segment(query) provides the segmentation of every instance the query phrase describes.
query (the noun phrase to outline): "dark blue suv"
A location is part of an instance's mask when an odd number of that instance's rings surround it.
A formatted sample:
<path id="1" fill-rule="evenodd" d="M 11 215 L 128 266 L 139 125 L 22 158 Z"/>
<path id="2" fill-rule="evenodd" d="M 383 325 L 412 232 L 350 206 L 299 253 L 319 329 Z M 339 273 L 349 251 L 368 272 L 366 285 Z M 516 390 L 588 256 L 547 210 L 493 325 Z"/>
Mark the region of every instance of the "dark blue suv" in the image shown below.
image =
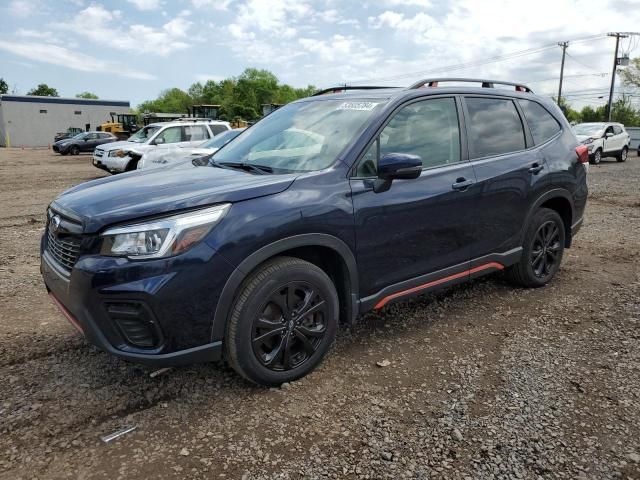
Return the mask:
<path id="1" fill-rule="evenodd" d="M 316 367 L 334 342 L 339 322 L 352 322 L 359 314 L 408 297 L 502 270 L 517 284 L 528 287 L 544 286 L 557 273 L 563 255 L 582 223 L 587 195 L 588 152 L 576 139 L 559 108 L 519 84 L 476 80 L 483 86 L 442 86 L 446 79 L 424 80 L 409 88 L 338 88 L 290 104 L 272 113 L 214 154 L 206 165 L 141 171 L 91 181 L 69 189 L 51 203 L 41 247 L 43 279 L 55 303 L 92 344 L 125 359 L 160 366 L 224 359 L 244 377 L 258 384 L 275 385 L 302 377 Z"/>

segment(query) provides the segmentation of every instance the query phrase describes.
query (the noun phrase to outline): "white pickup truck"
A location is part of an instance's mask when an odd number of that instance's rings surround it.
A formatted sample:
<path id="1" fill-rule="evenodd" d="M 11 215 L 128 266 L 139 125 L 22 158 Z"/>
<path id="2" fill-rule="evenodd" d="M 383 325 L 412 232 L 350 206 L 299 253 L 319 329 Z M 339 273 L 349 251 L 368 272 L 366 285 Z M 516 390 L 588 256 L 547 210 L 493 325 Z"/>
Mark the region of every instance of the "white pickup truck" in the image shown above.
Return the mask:
<path id="1" fill-rule="evenodd" d="M 196 147 L 220 133 L 231 129 L 228 122 L 209 120 L 195 120 L 186 119 L 173 122 L 157 123 L 146 126 L 130 137 L 127 141 L 115 142 L 100 146 L 95 149 L 93 155 L 93 165 L 111 173 L 118 173 L 137 169 L 138 160 L 146 153 L 154 149 L 183 148 L 189 148 Z"/>

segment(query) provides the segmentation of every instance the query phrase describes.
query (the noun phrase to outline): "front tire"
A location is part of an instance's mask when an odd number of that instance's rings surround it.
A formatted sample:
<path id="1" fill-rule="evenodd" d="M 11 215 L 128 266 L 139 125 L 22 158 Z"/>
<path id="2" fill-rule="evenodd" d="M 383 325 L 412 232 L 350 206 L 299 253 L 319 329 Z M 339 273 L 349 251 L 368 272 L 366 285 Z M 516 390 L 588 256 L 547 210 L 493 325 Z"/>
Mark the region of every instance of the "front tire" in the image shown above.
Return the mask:
<path id="1" fill-rule="evenodd" d="M 507 269 L 507 276 L 515 284 L 530 288 L 535 288 L 544 286 L 553 278 L 559 269 L 563 255 L 565 242 L 565 228 L 563 220 L 556 211 L 546 208 L 540 208 L 534 215 L 528 228 L 524 240 L 522 256 L 519 262 Z"/>
<path id="2" fill-rule="evenodd" d="M 289 257 L 277 257 L 260 266 L 242 285 L 236 298 L 227 327 L 225 342 L 226 360 L 239 374 L 251 382 L 267 386 L 275 386 L 298 379 L 308 374 L 320 363 L 331 347 L 336 337 L 339 313 L 338 298 L 333 282 L 319 267 L 297 258 Z"/>
<path id="3" fill-rule="evenodd" d="M 625 145 L 617 157 L 617 161 L 620 162 L 626 162 L 626 161 L 628 157 L 628 149 Z"/>
<path id="4" fill-rule="evenodd" d="M 70 152 L 71 155 L 79 155 L 80 151 L 79 147 L 75 145 L 71 147 Z"/>
<path id="5" fill-rule="evenodd" d="M 600 163 L 602 159 L 602 151 L 599 147 L 595 152 L 591 161 L 591 163 L 596 165 L 600 164 Z"/>

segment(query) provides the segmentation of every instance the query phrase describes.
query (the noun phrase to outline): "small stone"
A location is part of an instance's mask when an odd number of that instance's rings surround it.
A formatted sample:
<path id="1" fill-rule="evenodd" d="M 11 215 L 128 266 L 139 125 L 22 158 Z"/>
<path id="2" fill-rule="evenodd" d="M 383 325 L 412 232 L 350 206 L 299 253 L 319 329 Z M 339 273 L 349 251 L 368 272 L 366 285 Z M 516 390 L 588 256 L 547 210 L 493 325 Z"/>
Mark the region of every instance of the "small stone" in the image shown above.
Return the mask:
<path id="1" fill-rule="evenodd" d="M 288 382 L 286 382 L 281 385 L 281 389 L 286 390 L 290 389 L 291 388 L 291 384 Z"/>
<path id="2" fill-rule="evenodd" d="M 640 455 L 636 453 L 630 453 L 625 456 L 629 459 L 629 460 L 635 463 L 640 463 Z"/>
<path id="3" fill-rule="evenodd" d="M 179 455 L 184 456 L 189 456 L 190 454 L 189 450 L 187 448 L 183 448 L 179 453 Z"/>
<path id="4" fill-rule="evenodd" d="M 456 428 L 452 430 L 452 436 L 455 440 L 460 442 L 461 441 L 463 440 L 463 436 L 461 432 Z"/>
<path id="5" fill-rule="evenodd" d="M 389 360 L 385 359 L 377 362 L 376 363 L 377 366 L 383 368 L 381 367 L 386 367 L 390 365 L 391 363 Z"/>
<path id="6" fill-rule="evenodd" d="M 390 452 L 385 451 L 381 453 L 381 458 L 386 461 L 392 461 L 393 456 L 391 452 Z"/>

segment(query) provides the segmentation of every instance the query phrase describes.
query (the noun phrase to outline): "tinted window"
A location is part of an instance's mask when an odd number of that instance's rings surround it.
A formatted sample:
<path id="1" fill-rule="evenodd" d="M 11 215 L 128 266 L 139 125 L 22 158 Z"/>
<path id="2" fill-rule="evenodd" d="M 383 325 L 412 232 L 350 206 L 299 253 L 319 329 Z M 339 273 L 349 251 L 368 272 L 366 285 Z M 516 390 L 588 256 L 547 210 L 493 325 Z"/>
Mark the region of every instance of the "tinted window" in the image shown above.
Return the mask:
<path id="1" fill-rule="evenodd" d="M 535 144 L 539 144 L 544 142 L 555 135 L 561 128 L 559 124 L 547 110 L 539 104 L 535 102 L 527 100 L 518 100 L 531 131 Z"/>
<path id="2" fill-rule="evenodd" d="M 488 98 L 465 98 L 469 114 L 468 125 L 470 148 L 474 153 L 475 158 L 497 155 L 525 149 L 525 138 L 522 123 L 515 106 L 511 100 Z"/>
<path id="3" fill-rule="evenodd" d="M 372 145 L 360 161 L 356 175 L 361 176 L 371 176 L 376 174 L 378 158 L 388 153 L 403 153 L 417 155 L 422 159 L 423 167 L 427 168 L 439 166 L 460 161 L 460 138 L 456 105 L 454 98 L 442 98 L 417 102 L 404 107 L 395 114 L 380 134 L 377 141 Z"/>
<path id="4" fill-rule="evenodd" d="M 228 131 L 227 130 L 226 126 L 217 124 L 219 125 L 213 124 L 215 125 L 210 125 L 211 132 L 212 132 L 214 136 L 226 131 Z"/>
<path id="5" fill-rule="evenodd" d="M 605 131 L 605 135 L 609 133 L 613 134 L 613 126 L 608 126 L 610 127 L 607 127 Z"/>

